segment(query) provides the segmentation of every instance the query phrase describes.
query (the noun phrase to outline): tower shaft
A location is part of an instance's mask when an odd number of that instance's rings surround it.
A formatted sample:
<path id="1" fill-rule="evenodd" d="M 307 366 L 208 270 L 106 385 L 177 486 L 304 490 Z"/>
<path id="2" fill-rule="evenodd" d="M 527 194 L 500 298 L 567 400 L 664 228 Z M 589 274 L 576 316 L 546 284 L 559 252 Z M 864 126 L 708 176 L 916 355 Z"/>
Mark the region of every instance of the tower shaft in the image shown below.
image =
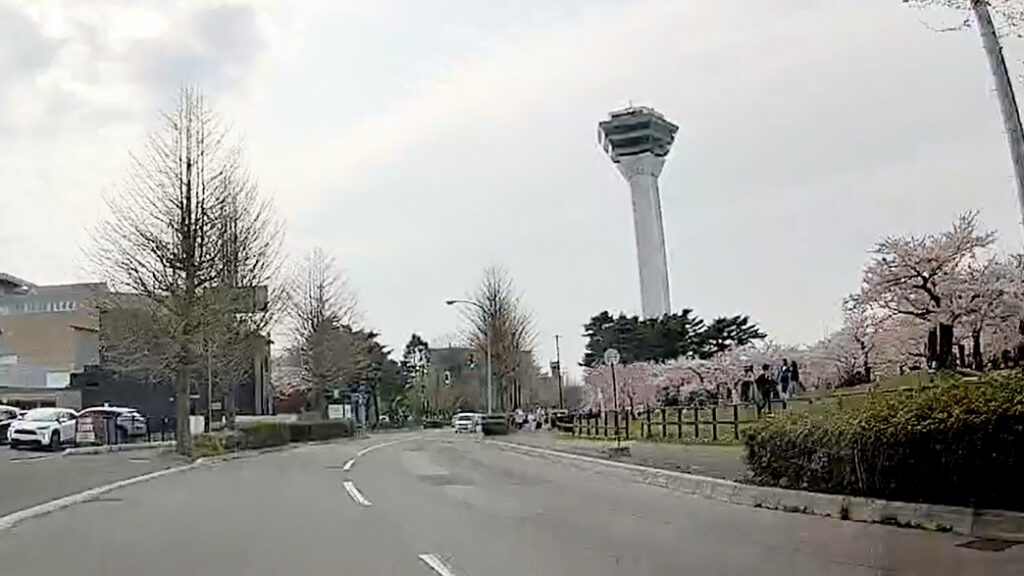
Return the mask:
<path id="1" fill-rule="evenodd" d="M 669 313 L 671 309 L 667 261 L 658 180 L 665 158 L 648 153 L 621 158 L 617 166 L 620 172 L 629 184 L 631 192 L 641 295 L 642 315 L 647 318 L 657 318 Z"/>

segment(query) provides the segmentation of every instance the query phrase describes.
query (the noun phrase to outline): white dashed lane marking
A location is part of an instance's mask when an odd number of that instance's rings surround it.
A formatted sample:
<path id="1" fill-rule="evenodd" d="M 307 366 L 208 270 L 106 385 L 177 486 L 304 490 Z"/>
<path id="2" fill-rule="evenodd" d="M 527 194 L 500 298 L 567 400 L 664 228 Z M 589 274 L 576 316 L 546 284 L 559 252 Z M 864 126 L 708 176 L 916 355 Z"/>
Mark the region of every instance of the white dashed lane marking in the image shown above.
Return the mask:
<path id="1" fill-rule="evenodd" d="M 445 561 L 435 554 L 421 554 L 417 557 L 426 564 L 438 574 L 442 576 L 456 576 L 456 574 L 448 565 Z"/>
<path id="2" fill-rule="evenodd" d="M 371 502 L 363 496 L 361 492 L 356 487 L 352 481 L 344 481 L 343 485 L 348 493 L 356 503 L 367 507 L 371 506 Z"/>
<path id="3" fill-rule="evenodd" d="M 343 469 L 345 471 L 350 471 L 352 467 L 355 462 L 355 458 L 349 460 L 344 464 Z"/>

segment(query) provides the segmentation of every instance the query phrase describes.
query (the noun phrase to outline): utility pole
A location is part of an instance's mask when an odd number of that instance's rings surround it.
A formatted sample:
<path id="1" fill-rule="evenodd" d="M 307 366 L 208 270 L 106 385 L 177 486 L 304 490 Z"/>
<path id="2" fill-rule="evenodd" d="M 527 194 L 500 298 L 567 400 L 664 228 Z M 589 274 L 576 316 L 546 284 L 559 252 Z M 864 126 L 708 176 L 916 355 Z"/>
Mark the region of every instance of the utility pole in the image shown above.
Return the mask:
<path id="1" fill-rule="evenodd" d="M 560 335 L 555 334 L 556 352 L 557 377 L 559 397 L 559 409 L 564 409 L 563 386 L 560 358 L 560 348 L 559 343 Z"/>
<path id="2" fill-rule="evenodd" d="M 978 24 L 984 50 L 986 54 L 1000 106 L 1005 131 L 1006 131 L 1015 178 L 1018 198 L 1018 208 L 1021 212 L 1022 220 L 1020 224 L 1024 225 L 1024 133 L 1014 92 L 1000 41 L 994 26 L 989 8 L 989 0 L 971 0 L 971 7 Z"/>

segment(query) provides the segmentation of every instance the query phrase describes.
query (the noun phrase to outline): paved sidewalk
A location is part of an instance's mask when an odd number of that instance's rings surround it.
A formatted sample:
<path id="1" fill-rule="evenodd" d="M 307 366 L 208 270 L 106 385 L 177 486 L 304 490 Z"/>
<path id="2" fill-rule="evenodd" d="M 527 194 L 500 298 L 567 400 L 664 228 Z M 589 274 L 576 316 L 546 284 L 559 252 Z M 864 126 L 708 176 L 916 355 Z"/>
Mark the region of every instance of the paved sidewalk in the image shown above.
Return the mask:
<path id="1" fill-rule="evenodd" d="M 156 450 L 146 450 L 84 455 L 64 455 L 42 452 L 14 451 L 2 445 L 0 460 L 0 516 L 8 514 L 46 502 L 113 482 L 182 464 L 188 461 L 170 451 Z"/>
<path id="2" fill-rule="evenodd" d="M 747 470 L 743 458 L 743 446 L 695 445 L 626 441 L 621 444 L 630 447 L 630 456 L 614 458 L 619 461 L 657 468 L 731 480 L 740 480 Z M 574 439 L 548 431 L 521 431 L 496 439 L 594 457 L 608 458 L 607 449 L 616 445 L 614 441 L 603 441 Z"/>

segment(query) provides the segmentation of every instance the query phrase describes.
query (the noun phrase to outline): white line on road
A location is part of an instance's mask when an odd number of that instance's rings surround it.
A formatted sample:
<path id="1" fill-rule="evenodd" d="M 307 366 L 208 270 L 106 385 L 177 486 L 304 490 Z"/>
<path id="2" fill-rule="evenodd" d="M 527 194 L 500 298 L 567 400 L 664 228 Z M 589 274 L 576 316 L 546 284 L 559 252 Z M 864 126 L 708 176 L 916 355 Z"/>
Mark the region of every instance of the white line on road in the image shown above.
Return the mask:
<path id="1" fill-rule="evenodd" d="M 442 576 L 456 576 L 456 574 L 440 557 L 434 554 L 419 554 L 419 559 L 425 563 L 437 573 Z"/>
<path id="2" fill-rule="evenodd" d="M 343 485 L 348 493 L 355 502 L 363 506 L 371 506 L 371 502 L 363 496 L 351 481 L 344 481 Z"/>
<path id="3" fill-rule="evenodd" d="M 418 435 L 412 437 L 400 439 L 370 446 L 361 450 L 357 452 L 357 456 L 362 456 L 372 451 L 377 449 L 382 448 L 393 445 L 398 443 L 403 442 L 420 438 L 420 436 Z"/>
<path id="4" fill-rule="evenodd" d="M 345 471 L 350 471 L 352 467 L 355 462 L 355 458 L 349 460 L 344 464 L 343 469 Z"/>

